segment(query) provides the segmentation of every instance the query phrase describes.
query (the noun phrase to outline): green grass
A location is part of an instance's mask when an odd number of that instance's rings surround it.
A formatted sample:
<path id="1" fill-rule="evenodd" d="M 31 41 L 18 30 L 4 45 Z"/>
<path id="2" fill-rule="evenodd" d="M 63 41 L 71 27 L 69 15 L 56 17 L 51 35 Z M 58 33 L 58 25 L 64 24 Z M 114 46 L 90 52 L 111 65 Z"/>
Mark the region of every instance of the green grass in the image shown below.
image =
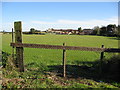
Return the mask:
<path id="1" fill-rule="evenodd" d="M 58 45 L 62 45 L 64 41 L 68 46 L 76 46 L 97 47 L 101 47 L 101 45 L 105 45 L 105 47 L 110 48 L 117 48 L 118 46 L 118 40 L 113 37 L 94 36 L 84 35 L 85 36 L 80 35 L 23 35 L 23 43 L 28 43 L 41 44 Z M 46 63 L 48 65 L 55 65 L 62 64 L 62 50 L 42 49 L 28 48 L 24 48 L 24 63 L 26 64 L 34 62 L 37 62 L 38 64 L 42 62 Z M 100 52 L 96 52 L 76 51 L 69 50 L 68 52 L 67 50 L 67 64 L 80 64 L 80 62 L 82 62 L 86 61 L 91 62 L 99 59 L 100 55 Z M 10 46 L 11 39 L 11 35 L 4 34 L 2 38 L 3 42 L 2 44 L 3 44 L 2 50 L 6 52 L 12 53 L 12 48 Z M 107 54 L 104 56 L 108 57 L 112 55 L 112 54 L 105 53 Z"/>
<path id="2" fill-rule="evenodd" d="M 84 88 L 88 89 L 95 88 L 114 88 L 118 89 L 119 88 L 115 85 L 112 85 L 108 83 L 106 83 L 102 81 L 95 81 L 90 79 L 86 79 L 81 77 L 82 78 L 73 79 L 75 78 L 64 78 L 56 76 L 55 73 L 44 74 L 42 73 L 38 70 L 32 70 L 32 68 L 29 72 L 29 70 L 23 73 L 18 72 L 14 71 L 8 71 L 3 69 L 4 80 L 2 86 L 3 84 L 3 89 L 12 88 Z"/>
<path id="3" fill-rule="evenodd" d="M 74 66 L 74 68 L 72 65 L 82 65 L 84 64 L 89 66 L 93 65 L 93 61 L 94 62 L 100 58 L 100 52 L 79 51 L 77 51 L 67 50 L 67 65 L 71 65 L 66 68 L 68 69 L 67 72 L 68 77 L 71 77 L 68 75 L 72 75 L 73 72 L 79 75 L 79 78 L 74 78 L 74 74 L 72 78 L 65 78 L 67 79 L 57 76 L 62 73 L 56 72 L 60 70 L 61 71 L 63 70 L 59 68 L 59 65 L 62 65 L 62 50 L 48 49 L 28 48 L 24 48 L 24 57 L 25 69 L 27 69 L 26 71 L 22 73 L 14 71 L 15 70 L 10 71 L 6 69 L 3 69 L 3 76 L 5 80 L 10 78 L 9 82 L 5 83 L 3 83 L 4 88 L 51 88 L 117 88 L 119 85 L 119 83 L 115 82 L 113 82 L 110 84 L 106 82 L 100 81 L 99 80 L 97 81 L 89 79 L 84 79 L 93 76 L 99 76 L 98 73 L 84 69 Z M 72 46 L 101 47 L 101 45 L 105 45 L 106 48 L 117 48 L 118 46 L 118 40 L 114 37 L 93 36 L 86 35 L 82 36 L 84 35 L 23 35 L 23 43 L 45 44 L 54 45 L 61 45 L 65 42 L 68 46 Z M 10 47 L 11 37 L 11 35 L 9 34 L 3 34 L 2 39 L 3 41 L 2 46 L 2 50 L 5 52 L 12 53 L 12 47 Z M 110 58 L 113 54 L 114 53 L 105 53 L 106 58 Z M 16 79 L 17 77 L 18 81 L 16 83 Z M 31 78 L 35 78 L 36 79 L 31 79 Z M 50 71 L 53 70 L 53 72 Z M 19 80 L 20 78 L 20 82 Z"/>

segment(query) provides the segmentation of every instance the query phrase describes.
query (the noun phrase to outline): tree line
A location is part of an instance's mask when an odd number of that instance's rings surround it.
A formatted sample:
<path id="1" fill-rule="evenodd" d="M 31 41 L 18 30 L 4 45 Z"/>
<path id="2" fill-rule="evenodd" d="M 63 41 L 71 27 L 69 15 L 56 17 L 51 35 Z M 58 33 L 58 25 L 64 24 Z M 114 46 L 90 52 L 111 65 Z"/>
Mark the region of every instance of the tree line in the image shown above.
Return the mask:
<path id="1" fill-rule="evenodd" d="M 119 28 L 120 26 L 119 25 L 117 26 L 114 24 L 110 24 L 106 26 L 102 26 L 101 29 L 99 26 L 95 26 L 93 29 L 93 31 L 92 35 L 106 36 L 120 36 Z"/>

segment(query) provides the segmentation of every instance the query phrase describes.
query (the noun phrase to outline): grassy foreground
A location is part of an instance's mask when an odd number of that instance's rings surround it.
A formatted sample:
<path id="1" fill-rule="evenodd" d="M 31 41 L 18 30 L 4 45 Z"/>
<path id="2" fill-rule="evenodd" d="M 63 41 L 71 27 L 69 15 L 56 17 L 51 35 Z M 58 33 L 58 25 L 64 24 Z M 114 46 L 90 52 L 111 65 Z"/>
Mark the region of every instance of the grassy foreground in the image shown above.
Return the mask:
<path id="1" fill-rule="evenodd" d="M 118 40 L 114 37 L 110 37 L 94 36 L 70 35 L 23 35 L 23 43 L 27 43 L 42 44 L 58 45 L 62 45 L 64 41 L 68 46 L 76 46 L 97 47 L 101 47 L 101 45 L 105 45 L 105 47 L 110 48 L 117 48 L 118 46 Z M 62 61 L 62 50 L 43 49 L 27 48 L 25 48 L 24 51 L 24 60 L 25 64 L 31 63 L 34 62 L 38 63 L 38 64 L 42 62 L 46 63 L 48 65 L 58 65 L 62 64 L 61 59 Z M 67 50 L 67 64 L 80 64 L 82 62 L 91 62 L 99 59 L 100 55 L 100 52 L 96 52 L 76 51 L 69 50 L 68 52 Z M 3 51 L 11 53 L 12 52 L 12 48 L 10 46 L 11 39 L 11 35 L 3 35 L 3 45 L 2 49 Z M 105 53 L 106 58 L 111 56 L 112 52 L 111 54 Z"/>
<path id="2" fill-rule="evenodd" d="M 99 79 L 99 72 L 89 67 L 93 65 L 95 62 L 99 60 L 100 56 L 100 52 L 96 52 L 76 51 L 67 51 L 67 78 L 62 78 L 62 54 L 62 50 L 42 49 L 25 48 L 24 51 L 25 72 L 23 73 L 18 72 L 10 66 L 8 65 L 6 69 L 3 69 L 3 80 L 4 78 L 3 84 L 3 88 L 118 88 L 120 84 L 115 82 L 109 83 L 102 79 Z M 77 46 L 96 47 L 101 47 L 102 43 L 106 47 L 113 48 L 117 48 L 118 46 L 118 40 L 114 37 L 93 36 L 88 36 L 70 35 L 23 35 L 23 42 L 26 43 L 44 44 L 57 45 L 62 45 L 63 41 L 64 43 L 65 41 L 68 46 Z M 11 41 L 11 35 L 3 35 L 3 49 L 1 49 L 5 52 L 11 53 L 13 49 L 9 46 Z M 109 58 L 114 54 L 110 53 L 111 54 L 105 53 L 106 58 Z"/>

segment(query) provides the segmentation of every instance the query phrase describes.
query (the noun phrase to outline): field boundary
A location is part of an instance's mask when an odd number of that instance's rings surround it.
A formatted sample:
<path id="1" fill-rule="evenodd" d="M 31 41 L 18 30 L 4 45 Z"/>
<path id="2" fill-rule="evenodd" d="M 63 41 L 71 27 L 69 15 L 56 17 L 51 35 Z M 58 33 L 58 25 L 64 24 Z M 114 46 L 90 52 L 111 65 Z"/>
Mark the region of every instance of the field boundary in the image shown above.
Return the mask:
<path id="1" fill-rule="evenodd" d="M 73 46 L 66 46 L 58 45 L 54 45 L 40 44 L 35 44 L 21 43 L 11 43 L 10 46 L 16 47 L 20 47 L 33 48 L 38 48 L 51 49 L 60 49 L 64 50 L 62 49 L 69 50 L 74 50 L 87 51 L 95 51 L 102 52 L 106 52 L 119 53 L 120 51 L 120 49 L 116 48 L 101 48 L 91 47 L 87 47 Z"/>
<path id="2" fill-rule="evenodd" d="M 15 57 L 16 64 L 15 62 L 16 67 L 18 67 L 20 72 L 24 72 L 24 48 L 37 48 L 52 49 L 62 49 L 63 51 L 63 59 L 62 57 L 63 61 L 63 77 L 66 77 L 66 50 L 73 50 L 88 51 L 99 51 L 100 53 L 100 68 L 99 72 L 100 70 L 100 75 L 102 75 L 102 64 L 104 56 L 104 52 L 120 53 L 120 49 L 118 48 L 104 48 L 104 45 L 101 46 L 101 48 L 92 47 L 88 47 L 72 46 L 66 46 L 66 43 L 63 43 L 63 45 L 52 45 L 40 44 L 36 44 L 22 43 L 22 22 L 20 21 L 16 22 L 14 22 L 14 31 L 13 30 L 12 28 L 12 43 L 10 43 L 10 47 L 11 46 L 13 47 L 12 51 L 13 61 L 14 59 L 14 48 L 16 51 L 16 59 Z M 14 40 L 14 32 L 15 30 L 15 43 Z"/>

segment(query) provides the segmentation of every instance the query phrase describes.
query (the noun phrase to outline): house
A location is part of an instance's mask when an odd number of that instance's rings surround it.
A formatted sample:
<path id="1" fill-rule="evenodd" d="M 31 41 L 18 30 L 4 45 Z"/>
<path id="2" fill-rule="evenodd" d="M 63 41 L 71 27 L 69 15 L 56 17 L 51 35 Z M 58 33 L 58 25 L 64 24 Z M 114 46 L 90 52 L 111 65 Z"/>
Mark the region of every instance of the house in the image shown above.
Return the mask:
<path id="1" fill-rule="evenodd" d="M 93 29 L 83 29 L 83 32 L 81 32 L 85 35 L 89 35 L 93 33 Z"/>
<path id="2" fill-rule="evenodd" d="M 77 31 L 79 30 L 69 29 L 55 29 L 51 28 L 53 29 L 49 29 L 45 32 L 49 33 L 62 34 L 68 34 L 66 35 L 74 34 L 85 35 L 89 35 L 93 33 L 93 29 L 83 29 L 82 32 Z"/>
<path id="3" fill-rule="evenodd" d="M 68 29 L 48 29 L 47 32 L 49 33 L 62 34 L 69 34 L 67 35 L 72 34 L 78 34 L 79 33 L 78 30 Z"/>

